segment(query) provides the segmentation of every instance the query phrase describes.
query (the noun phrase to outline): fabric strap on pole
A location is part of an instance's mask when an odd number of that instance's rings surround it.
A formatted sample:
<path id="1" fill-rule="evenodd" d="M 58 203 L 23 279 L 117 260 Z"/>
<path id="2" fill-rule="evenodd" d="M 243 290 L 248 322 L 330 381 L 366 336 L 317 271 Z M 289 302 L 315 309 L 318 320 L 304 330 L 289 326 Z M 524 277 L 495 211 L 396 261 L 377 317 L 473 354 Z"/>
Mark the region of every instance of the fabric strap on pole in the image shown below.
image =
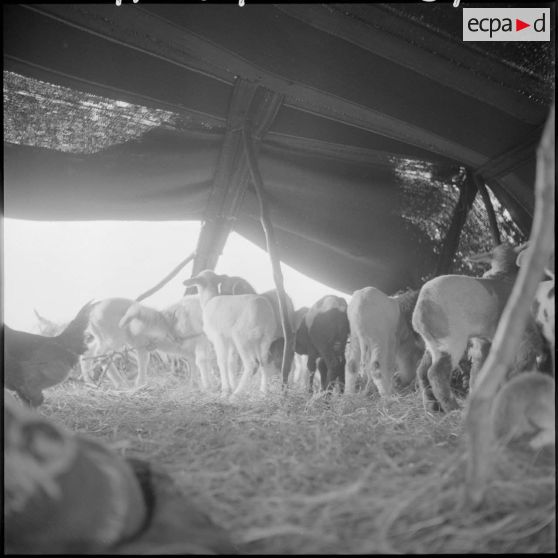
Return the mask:
<path id="1" fill-rule="evenodd" d="M 243 144 L 252 181 L 259 201 L 261 221 L 266 239 L 267 250 L 271 260 L 274 281 L 278 295 L 281 321 L 284 339 L 284 346 L 281 372 L 284 389 L 288 383 L 288 378 L 294 355 L 294 336 L 288 314 L 287 298 L 284 288 L 283 279 L 273 226 L 270 218 L 262 180 L 258 166 L 252 143 L 250 124 L 246 122 L 242 131 Z"/>
<path id="2" fill-rule="evenodd" d="M 181 262 L 165 277 L 158 283 L 147 291 L 140 295 L 135 299 L 136 302 L 140 302 L 153 294 L 159 290 L 177 275 L 188 263 L 194 259 L 196 252 L 194 251 L 185 259 Z"/>
<path id="3" fill-rule="evenodd" d="M 480 175 L 473 173 L 472 175 L 478 190 L 482 197 L 487 213 L 492 235 L 495 245 L 499 245 L 501 243 L 501 239 L 498 224 L 493 205 L 485 185 L 484 179 Z"/>

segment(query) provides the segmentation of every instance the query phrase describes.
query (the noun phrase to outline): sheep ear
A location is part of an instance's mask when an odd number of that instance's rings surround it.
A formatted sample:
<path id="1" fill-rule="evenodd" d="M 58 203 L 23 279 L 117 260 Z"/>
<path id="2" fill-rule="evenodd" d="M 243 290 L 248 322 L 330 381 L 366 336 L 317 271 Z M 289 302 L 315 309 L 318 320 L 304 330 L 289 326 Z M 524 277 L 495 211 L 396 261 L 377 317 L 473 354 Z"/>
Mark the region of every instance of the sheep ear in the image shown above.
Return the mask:
<path id="1" fill-rule="evenodd" d="M 201 284 L 200 282 L 200 278 L 197 276 L 193 276 L 195 277 L 192 277 L 183 281 L 183 285 L 187 287 L 193 286 L 197 286 Z"/>
<path id="2" fill-rule="evenodd" d="M 527 241 L 523 243 L 513 248 L 513 249 L 517 254 L 521 254 L 522 253 L 529 247 L 530 243 L 530 241 Z"/>
<path id="3" fill-rule="evenodd" d="M 476 263 L 491 263 L 493 258 L 493 250 L 490 250 L 492 251 L 476 254 L 471 255 L 465 258 L 464 259 L 469 262 Z"/>
<path id="4" fill-rule="evenodd" d="M 215 277 L 218 283 L 221 283 L 231 278 L 230 277 L 230 276 L 226 274 L 223 274 L 219 275 L 215 274 Z"/>
<path id="5" fill-rule="evenodd" d="M 516 259 L 516 263 L 517 267 L 522 267 L 523 264 L 526 256 L 527 250 L 522 250 L 518 255 Z"/>

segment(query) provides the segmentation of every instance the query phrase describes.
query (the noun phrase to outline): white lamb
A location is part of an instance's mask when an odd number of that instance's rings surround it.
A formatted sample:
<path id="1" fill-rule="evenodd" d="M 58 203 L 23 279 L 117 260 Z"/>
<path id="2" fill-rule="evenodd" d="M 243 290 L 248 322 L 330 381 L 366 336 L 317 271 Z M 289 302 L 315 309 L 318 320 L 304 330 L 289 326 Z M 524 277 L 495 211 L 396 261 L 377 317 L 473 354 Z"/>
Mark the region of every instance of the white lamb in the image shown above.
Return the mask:
<path id="1" fill-rule="evenodd" d="M 272 369 L 269 362 L 269 349 L 276 335 L 277 327 L 273 306 L 265 296 L 254 294 L 230 295 L 218 295 L 218 285 L 223 278 L 208 269 L 183 282 L 185 286 L 197 286 L 202 310 L 204 331 L 214 347 L 220 372 L 222 394 L 227 395 L 234 389 L 233 395 L 238 395 L 246 389 L 249 377 L 261 367 L 262 371 L 261 392 L 267 393 L 267 380 L 271 377 Z M 243 366 L 241 379 L 235 389 L 234 368 L 236 353 L 240 356 Z"/>
<path id="2" fill-rule="evenodd" d="M 99 302 L 91 311 L 88 331 L 91 335 L 90 349 L 88 357 L 102 355 L 128 347 L 136 351 L 138 363 L 138 373 L 135 380 L 135 386 L 139 387 L 145 383 L 150 351 L 157 350 L 170 354 L 183 356 L 189 360 L 194 360 L 200 372 L 201 385 L 203 389 L 208 389 L 213 359 L 211 346 L 202 329 L 201 307 L 197 296 L 186 296 L 177 303 L 159 311 L 128 299 L 120 298 L 110 298 Z M 109 377 L 118 388 L 125 382 L 112 362 L 107 371 Z M 86 375 L 91 365 L 91 358 L 85 358 L 82 366 Z"/>
<path id="3" fill-rule="evenodd" d="M 400 295 L 388 296 L 375 287 L 367 287 L 354 292 L 348 306 L 347 313 L 350 325 L 351 337 L 346 365 L 345 382 L 346 393 L 355 393 L 357 374 L 361 371 L 367 377 L 366 392 L 372 384 L 376 386 L 380 394 L 388 396 L 392 394 L 395 374 L 397 368 L 402 388 L 411 383 L 415 378 L 416 369 L 424 348 L 413 331 L 411 324 L 411 317 L 418 295 L 417 291 L 409 291 Z"/>

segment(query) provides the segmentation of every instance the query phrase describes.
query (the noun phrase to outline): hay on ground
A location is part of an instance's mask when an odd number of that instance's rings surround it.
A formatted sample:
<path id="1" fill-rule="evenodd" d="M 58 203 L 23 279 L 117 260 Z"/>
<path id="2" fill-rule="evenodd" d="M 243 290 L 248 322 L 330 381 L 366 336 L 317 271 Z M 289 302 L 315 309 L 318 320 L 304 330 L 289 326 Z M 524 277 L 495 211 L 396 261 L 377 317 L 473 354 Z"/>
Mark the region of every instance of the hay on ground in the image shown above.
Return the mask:
<path id="1" fill-rule="evenodd" d="M 191 383 L 169 373 L 151 375 L 148 387 L 135 393 L 96 389 L 72 381 L 46 391 L 46 403 L 39 411 L 73 430 L 103 441 L 125 456 L 144 458 L 165 467 L 182 491 L 228 531 L 242 554 L 367 553 L 555 553 L 555 455 L 502 449 L 484 506 L 474 511 L 466 508 L 463 496 L 465 469 L 462 411 L 432 417 L 423 410 L 419 393 L 412 393 L 386 401 L 376 397 L 333 395 L 330 400 L 293 390 L 284 398 L 279 390 L 264 398 L 256 393 L 234 402 L 192 389 Z"/>

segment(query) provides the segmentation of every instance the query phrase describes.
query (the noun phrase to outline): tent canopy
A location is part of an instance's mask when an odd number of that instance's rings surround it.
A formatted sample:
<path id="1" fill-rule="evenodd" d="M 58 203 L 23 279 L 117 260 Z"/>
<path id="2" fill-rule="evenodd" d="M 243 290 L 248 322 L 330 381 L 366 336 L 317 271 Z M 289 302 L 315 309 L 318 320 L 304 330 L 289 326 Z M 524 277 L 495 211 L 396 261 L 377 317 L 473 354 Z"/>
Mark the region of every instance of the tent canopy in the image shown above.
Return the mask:
<path id="1" fill-rule="evenodd" d="M 494 205 L 502 238 L 519 240 L 529 233 L 534 205 L 535 151 L 553 98 L 554 78 L 554 3 L 551 7 L 552 42 L 467 43 L 461 40 L 462 11 L 447 3 L 407 4 L 292 4 L 270 5 L 146 4 L 4 5 L 4 211 L 6 217 L 53 220 L 131 219 L 152 220 L 203 220 L 193 271 L 214 266 L 231 229 L 264 246 L 259 210 L 242 143 L 243 129 L 252 136 L 282 260 L 308 275 L 347 292 L 372 284 L 388 293 L 411 286 L 436 273 L 462 270 L 461 256 L 493 243 L 486 199 Z M 529 3 L 497 3 L 498 7 L 528 7 Z M 467 8 L 493 3 L 468 3 Z"/>

